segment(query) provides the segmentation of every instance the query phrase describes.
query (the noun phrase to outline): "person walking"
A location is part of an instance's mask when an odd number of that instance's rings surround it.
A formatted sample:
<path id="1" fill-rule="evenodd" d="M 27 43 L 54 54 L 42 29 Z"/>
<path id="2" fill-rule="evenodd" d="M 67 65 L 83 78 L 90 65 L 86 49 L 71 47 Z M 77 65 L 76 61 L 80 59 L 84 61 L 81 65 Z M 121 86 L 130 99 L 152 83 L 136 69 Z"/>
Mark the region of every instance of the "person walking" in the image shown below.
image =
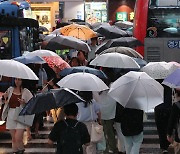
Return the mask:
<path id="1" fill-rule="evenodd" d="M 180 101 L 179 101 L 175 103 L 173 103 L 171 112 L 168 124 L 167 131 L 167 140 L 174 145 L 174 148 L 175 154 L 179 154 L 180 152 Z"/>
<path id="2" fill-rule="evenodd" d="M 83 145 L 87 146 L 89 144 L 90 140 L 90 136 L 88 132 L 87 128 L 85 124 L 76 120 L 78 112 L 78 108 L 76 104 L 72 104 L 64 106 L 64 111 L 66 119 L 67 120 L 61 120 L 55 123 L 55 124 L 49 135 L 48 143 L 51 144 L 52 144 L 55 142 L 57 142 L 57 154 L 83 154 L 82 144 Z"/>
<path id="3" fill-rule="evenodd" d="M 99 124 L 101 124 L 101 116 L 100 107 L 97 103 L 93 98 L 93 95 L 91 91 L 81 91 L 80 93 L 79 91 L 79 96 L 81 96 L 85 101 L 84 103 L 80 102 L 81 103 L 77 103 L 79 111 L 78 113 L 77 120 L 84 123 L 87 126 L 89 134 L 91 134 L 92 124 L 93 122 L 98 121 Z M 97 143 L 92 142 L 91 141 L 89 146 L 87 146 L 83 147 L 84 154 L 96 154 L 96 147 Z"/>
<path id="4" fill-rule="evenodd" d="M 113 126 L 114 126 L 114 122 L 116 107 L 116 101 L 109 96 L 107 95 L 108 91 L 109 90 L 107 90 L 100 93 L 98 102 L 100 105 L 101 117 L 103 128 L 104 133 L 106 142 L 106 148 L 104 152 L 104 154 L 108 154 L 112 153 L 114 154 L 118 153 L 117 142 L 115 138 L 115 130 Z"/>
<path id="5" fill-rule="evenodd" d="M 24 130 L 27 128 L 26 125 L 20 123 L 15 120 L 14 121 L 15 115 L 19 115 L 16 112 L 16 108 L 19 107 L 24 107 L 25 103 L 27 103 L 32 97 L 32 96 L 31 92 L 27 89 L 23 87 L 23 80 L 18 78 L 15 78 L 15 83 L 13 87 L 9 87 L 2 97 L 3 98 L 2 100 L 5 104 L 2 114 L 2 119 L 6 119 L 7 116 L 6 126 L 6 130 L 7 128 L 10 132 L 12 139 L 12 146 L 13 154 L 23 154 L 25 150 L 24 147 L 23 140 Z M 7 109 L 9 105 L 9 110 L 7 110 Z M 7 111 L 9 112 L 6 112 Z"/>
<path id="6" fill-rule="evenodd" d="M 142 143 L 143 139 L 143 111 L 141 110 L 136 109 L 124 108 L 123 115 L 122 113 L 121 126 L 122 134 L 124 135 L 125 143 L 126 154 L 139 154 L 140 147 Z"/>

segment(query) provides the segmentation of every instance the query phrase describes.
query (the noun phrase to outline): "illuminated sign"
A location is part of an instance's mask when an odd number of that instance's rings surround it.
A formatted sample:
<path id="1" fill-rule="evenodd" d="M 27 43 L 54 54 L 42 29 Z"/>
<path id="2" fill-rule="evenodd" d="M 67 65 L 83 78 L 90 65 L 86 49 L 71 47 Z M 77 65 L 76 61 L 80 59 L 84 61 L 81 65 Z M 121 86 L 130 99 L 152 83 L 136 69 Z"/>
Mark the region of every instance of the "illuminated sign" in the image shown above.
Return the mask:
<path id="1" fill-rule="evenodd" d="M 129 17 L 130 15 L 130 20 L 133 20 L 134 18 L 134 12 L 130 12 Z"/>
<path id="2" fill-rule="evenodd" d="M 116 20 L 121 21 L 127 21 L 128 20 L 128 16 L 127 12 L 117 12 L 116 15 Z"/>

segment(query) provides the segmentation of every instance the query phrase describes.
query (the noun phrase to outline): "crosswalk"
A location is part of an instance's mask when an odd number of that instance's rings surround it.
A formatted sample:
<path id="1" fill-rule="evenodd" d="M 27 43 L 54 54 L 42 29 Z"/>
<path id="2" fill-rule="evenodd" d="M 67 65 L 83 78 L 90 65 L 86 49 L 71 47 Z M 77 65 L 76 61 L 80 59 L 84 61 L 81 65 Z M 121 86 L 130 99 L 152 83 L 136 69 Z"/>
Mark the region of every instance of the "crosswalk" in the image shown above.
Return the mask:
<path id="1" fill-rule="evenodd" d="M 25 132 L 24 138 L 25 148 L 26 149 L 25 154 L 52 154 L 56 152 L 55 146 L 48 145 L 47 143 L 48 139 L 48 135 L 53 126 L 53 123 L 48 123 L 50 122 L 45 121 L 43 130 L 39 131 L 40 137 L 37 139 L 33 139 L 29 141 L 27 141 L 27 137 Z M 154 119 L 152 115 L 153 115 L 153 113 L 149 113 L 149 117 L 147 121 L 145 122 L 144 123 L 144 138 L 143 143 L 141 147 L 140 152 L 142 154 L 158 154 L 162 153 L 160 151 L 158 135 Z M 11 140 L 10 135 L 7 131 L 6 133 L 0 133 L 0 154 L 8 154 L 12 153 L 11 148 Z M 173 153 L 172 150 L 171 151 L 169 154 Z M 98 154 L 102 153 L 100 152 L 98 152 Z M 34 137 L 34 134 L 31 135 Z"/>

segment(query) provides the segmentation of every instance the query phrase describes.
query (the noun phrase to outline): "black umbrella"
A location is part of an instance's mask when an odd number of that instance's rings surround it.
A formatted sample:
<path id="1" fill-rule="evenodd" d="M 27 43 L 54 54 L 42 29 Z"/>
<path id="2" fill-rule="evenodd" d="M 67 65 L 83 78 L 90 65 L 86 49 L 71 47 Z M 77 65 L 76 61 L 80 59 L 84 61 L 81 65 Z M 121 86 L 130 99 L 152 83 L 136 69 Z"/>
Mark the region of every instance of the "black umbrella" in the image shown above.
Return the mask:
<path id="1" fill-rule="evenodd" d="M 118 28 L 115 26 L 109 26 L 107 25 L 105 26 L 102 25 L 95 30 L 95 31 L 99 33 L 104 36 L 105 36 L 106 39 L 113 39 L 122 37 L 127 36 L 128 36 L 127 32 Z"/>
<path id="2" fill-rule="evenodd" d="M 52 90 L 49 92 L 44 93 L 40 93 L 35 96 L 29 100 L 29 101 L 26 105 L 22 110 L 20 113 L 20 115 L 30 115 L 43 112 L 49 110 L 54 109 L 65 106 L 66 105 L 73 103 L 83 102 L 84 100 L 79 97 L 81 96 L 79 96 L 72 91 L 66 88 L 61 88 L 63 89 Z"/>
<path id="3" fill-rule="evenodd" d="M 143 46 L 143 44 L 138 40 L 134 37 L 120 37 L 122 38 L 113 39 L 106 41 L 108 42 L 101 45 L 98 47 L 97 48 L 95 52 L 97 54 L 99 54 L 105 50 L 111 47 L 121 47 L 119 46 L 124 47 L 131 47 L 131 48 L 139 46 Z"/>
<path id="4" fill-rule="evenodd" d="M 107 77 L 105 73 L 103 71 L 88 67 L 84 66 L 79 66 L 77 67 L 73 67 L 64 69 L 60 72 L 60 76 L 64 76 L 74 73 L 80 72 L 84 72 L 93 74 L 102 79 L 105 78 L 103 79 L 107 79 Z"/>
<path id="5" fill-rule="evenodd" d="M 49 50 L 66 49 L 72 49 L 81 50 L 87 52 L 91 51 L 90 50 L 90 48 L 88 44 L 82 41 L 81 40 L 74 37 L 68 36 L 59 35 L 55 37 L 50 40 L 45 48 Z"/>
<path id="6" fill-rule="evenodd" d="M 112 39 L 107 42 L 106 46 L 109 47 L 115 47 L 119 46 L 130 47 L 142 46 L 143 44 L 138 40 L 134 37 L 121 37 L 123 38 Z"/>

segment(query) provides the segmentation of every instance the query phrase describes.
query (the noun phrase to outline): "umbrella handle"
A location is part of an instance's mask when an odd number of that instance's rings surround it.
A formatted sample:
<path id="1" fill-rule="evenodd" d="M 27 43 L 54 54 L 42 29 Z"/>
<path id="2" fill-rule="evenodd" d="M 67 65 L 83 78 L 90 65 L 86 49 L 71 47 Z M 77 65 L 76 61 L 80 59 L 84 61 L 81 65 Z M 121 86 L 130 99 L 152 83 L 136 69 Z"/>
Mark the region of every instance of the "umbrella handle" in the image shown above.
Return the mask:
<path id="1" fill-rule="evenodd" d="M 43 88 L 41 91 L 41 92 L 45 92 L 44 91 L 47 87 L 49 84 L 48 82 Z M 49 82 L 53 81 L 54 78 L 49 81 Z"/>

